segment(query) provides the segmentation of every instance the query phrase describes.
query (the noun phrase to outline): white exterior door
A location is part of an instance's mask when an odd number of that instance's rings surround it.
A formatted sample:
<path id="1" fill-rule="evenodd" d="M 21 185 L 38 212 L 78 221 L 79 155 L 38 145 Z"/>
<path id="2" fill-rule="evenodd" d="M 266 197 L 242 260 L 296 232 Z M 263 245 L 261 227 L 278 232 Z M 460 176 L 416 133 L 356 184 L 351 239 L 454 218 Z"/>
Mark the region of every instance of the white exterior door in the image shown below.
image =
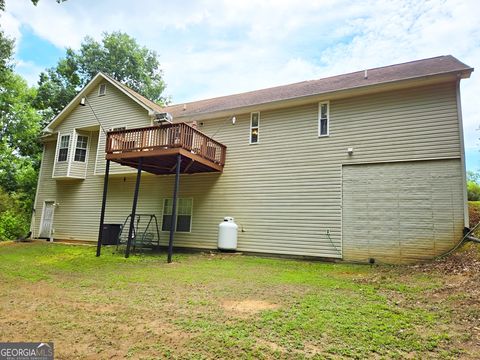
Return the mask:
<path id="1" fill-rule="evenodd" d="M 52 201 L 45 201 L 44 204 L 42 215 L 42 219 L 40 227 L 40 233 L 39 237 L 44 238 L 51 238 L 51 234 L 53 222 L 54 210 L 54 202 Z"/>

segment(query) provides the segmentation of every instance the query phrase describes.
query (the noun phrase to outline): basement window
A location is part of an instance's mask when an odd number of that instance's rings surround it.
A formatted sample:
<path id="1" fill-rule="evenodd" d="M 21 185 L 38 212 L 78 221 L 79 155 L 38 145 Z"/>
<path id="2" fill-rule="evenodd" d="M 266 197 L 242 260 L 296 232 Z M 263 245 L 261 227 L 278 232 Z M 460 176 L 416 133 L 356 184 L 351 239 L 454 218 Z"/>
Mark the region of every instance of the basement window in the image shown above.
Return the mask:
<path id="1" fill-rule="evenodd" d="M 106 84 L 100 84 L 99 89 L 98 95 L 100 96 L 104 96 L 106 93 Z"/>
<path id="2" fill-rule="evenodd" d="M 86 160 L 87 147 L 88 141 L 88 137 L 79 135 L 77 138 L 75 152 L 74 161 L 83 162 L 87 161 Z"/>
<path id="3" fill-rule="evenodd" d="M 192 215 L 193 205 L 193 198 L 179 198 L 177 201 L 177 211 L 176 228 L 176 232 L 191 232 Z M 172 210 L 173 200 L 170 198 L 165 198 L 163 206 L 162 231 L 170 231 L 171 222 L 172 216 Z"/>
<path id="4" fill-rule="evenodd" d="M 329 136 L 329 102 L 321 102 L 320 104 L 319 102 L 318 129 L 318 136 L 320 137 Z"/>
<path id="5" fill-rule="evenodd" d="M 259 131 L 260 113 L 258 112 L 253 112 L 251 113 L 250 130 L 250 144 L 255 144 L 259 142 Z"/>
<path id="6" fill-rule="evenodd" d="M 62 135 L 60 138 L 60 142 L 58 156 L 57 161 L 59 162 L 63 162 L 67 161 L 70 139 L 70 135 Z"/>

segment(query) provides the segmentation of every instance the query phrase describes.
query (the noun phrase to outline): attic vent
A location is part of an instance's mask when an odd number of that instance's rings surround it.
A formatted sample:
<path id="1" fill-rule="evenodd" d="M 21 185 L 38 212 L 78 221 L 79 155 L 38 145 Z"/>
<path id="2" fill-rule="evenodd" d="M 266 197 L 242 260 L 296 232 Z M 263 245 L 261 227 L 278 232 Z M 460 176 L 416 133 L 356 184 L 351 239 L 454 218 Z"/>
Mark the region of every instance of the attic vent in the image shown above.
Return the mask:
<path id="1" fill-rule="evenodd" d="M 104 96 L 106 93 L 106 84 L 100 84 L 99 89 L 98 95 L 100 96 Z"/>

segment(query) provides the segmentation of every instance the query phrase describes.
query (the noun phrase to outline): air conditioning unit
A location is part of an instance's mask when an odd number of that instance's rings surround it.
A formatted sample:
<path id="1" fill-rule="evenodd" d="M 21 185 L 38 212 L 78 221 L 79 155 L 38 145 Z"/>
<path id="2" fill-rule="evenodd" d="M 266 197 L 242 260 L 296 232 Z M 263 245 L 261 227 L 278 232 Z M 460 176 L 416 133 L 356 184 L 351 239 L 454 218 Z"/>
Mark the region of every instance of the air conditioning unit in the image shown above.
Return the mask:
<path id="1" fill-rule="evenodd" d="M 163 113 L 155 113 L 153 117 L 153 119 L 154 123 L 158 124 L 167 123 L 172 123 L 173 119 L 173 117 L 170 113 L 166 112 L 161 112 Z"/>
<path id="2" fill-rule="evenodd" d="M 108 129 L 108 132 L 115 131 L 127 130 L 126 129 L 128 128 L 125 126 L 121 126 L 123 127 L 113 127 Z"/>

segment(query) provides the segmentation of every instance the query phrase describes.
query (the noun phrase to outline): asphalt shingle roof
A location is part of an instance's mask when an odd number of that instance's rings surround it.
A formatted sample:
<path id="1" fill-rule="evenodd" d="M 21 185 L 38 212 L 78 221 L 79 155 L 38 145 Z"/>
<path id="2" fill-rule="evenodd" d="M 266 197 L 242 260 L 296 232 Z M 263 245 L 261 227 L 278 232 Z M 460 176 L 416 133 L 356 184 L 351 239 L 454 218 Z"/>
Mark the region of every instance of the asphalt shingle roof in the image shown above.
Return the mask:
<path id="1" fill-rule="evenodd" d="M 310 96 L 337 91 L 388 83 L 456 72 L 472 72 L 472 68 L 450 55 L 446 55 L 382 67 L 367 69 L 368 76 L 365 80 L 365 70 L 314 80 L 307 81 L 242 93 L 197 101 L 167 106 L 161 111 L 168 111 L 175 117 L 191 116 L 211 113 L 233 109 Z"/>

